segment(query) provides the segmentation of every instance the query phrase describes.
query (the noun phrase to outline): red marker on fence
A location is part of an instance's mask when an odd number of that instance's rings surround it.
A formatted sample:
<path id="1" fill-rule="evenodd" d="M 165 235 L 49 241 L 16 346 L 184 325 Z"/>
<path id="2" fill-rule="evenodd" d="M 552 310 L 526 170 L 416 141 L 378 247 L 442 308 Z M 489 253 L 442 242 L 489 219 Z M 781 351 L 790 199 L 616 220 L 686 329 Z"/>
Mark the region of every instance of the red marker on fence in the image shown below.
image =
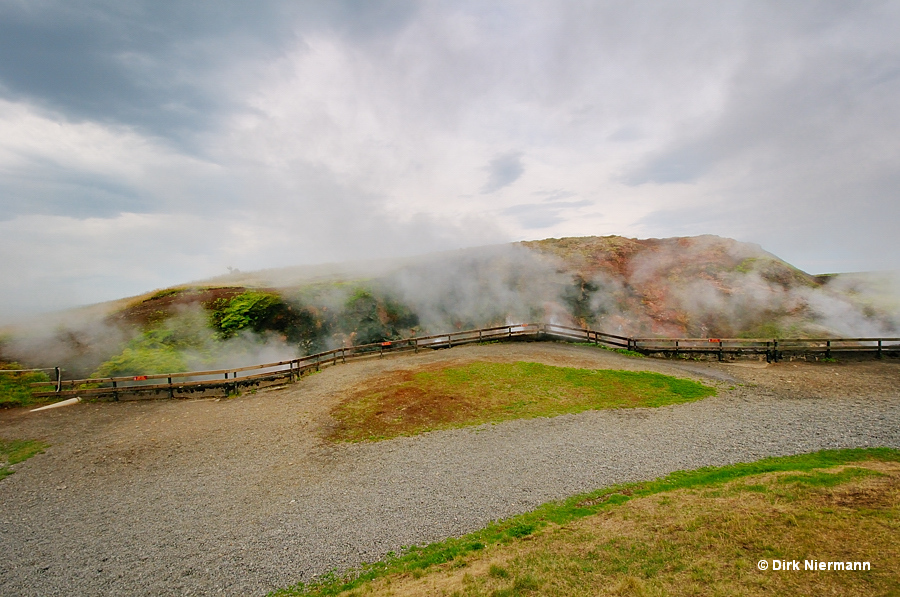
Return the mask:
<path id="1" fill-rule="evenodd" d="M 140 381 L 147 380 L 147 376 L 143 375 L 139 376 L 137 376 L 133 377 L 133 380 L 136 381 Z"/>
<path id="2" fill-rule="evenodd" d="M 382 346 L 384 347 L 391 346 L 391 342 L 389 341 L 384 341 L 386 342 L 382 342 L 381 345 Z"/>
<path id="3" fill-rule="evenodd" d="M 720 342 L 722 341 L 719 339 L 711 338 L 707 340 L 711 343 L 715 343 Z"/>

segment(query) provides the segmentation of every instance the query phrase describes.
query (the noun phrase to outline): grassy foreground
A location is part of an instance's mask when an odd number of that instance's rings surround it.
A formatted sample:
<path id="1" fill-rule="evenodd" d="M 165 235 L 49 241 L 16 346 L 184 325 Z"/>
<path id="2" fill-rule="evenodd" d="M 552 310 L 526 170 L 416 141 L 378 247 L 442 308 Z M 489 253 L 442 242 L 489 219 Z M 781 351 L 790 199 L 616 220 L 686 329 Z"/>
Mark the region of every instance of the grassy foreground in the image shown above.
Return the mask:
<path id="1" fill-rule="evenodd" d="M 785 594 L 896 595 L 900 590 L 900 542 L 900 450 L 877 448 L 827 451 L 722 467 L 677 472 L 654 481 L 619 485 L 555 502 L 464 536 L 408 550 L 340 576 L 330 575 L 317 583 L 281 590 L 272 595 L 493 595 L 762 595 Z M 825 561 L 869 561 L 871 571 L 803 571 L 805 559 Z M 792 572 L 756 569 L 760 559 L 800 560 L 801 570 Z"/>
<path id="2" fill-rule="evenodd" d="M 715 389 L 693 381 L 650 372 L 581 369 L 526 362 L 506 363 L 475 362 L 467 365 L 415 371 L 402 371 L 377 379 L 350 396 L 331 412 L 337 424 L 330 438 L 339 441 L 378 440 L 428 431 L 524 418 L 547 417 L 596 409 L 661 406 L 698 400 L 716 394 Z"/>
<path id="3" fill-rule="evenodd" d="M 14 472 L 9 466 L 19 463 L 37 454 L 41 453 L 48 445 L 38 441 L 30 440 L 6 440 L 0 439 L 0 480 L 10 475 Z"/>

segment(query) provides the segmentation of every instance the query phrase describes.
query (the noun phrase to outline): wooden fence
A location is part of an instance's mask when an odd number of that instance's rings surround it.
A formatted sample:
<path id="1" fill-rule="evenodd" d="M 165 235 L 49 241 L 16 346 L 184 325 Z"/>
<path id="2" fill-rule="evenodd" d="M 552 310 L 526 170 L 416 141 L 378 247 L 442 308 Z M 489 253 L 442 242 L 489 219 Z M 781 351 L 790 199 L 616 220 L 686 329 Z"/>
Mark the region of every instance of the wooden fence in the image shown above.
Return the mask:
<path id="1" fill-rule="evenodd" d="M 900 352 L 900 338 L 859 338 L 749 339 L 722 338 L 688 339 L 634 338 L 632 342 L 632 349 L 645 354 L 662 354 L 666 356 L 693 355 L 703 354 L 716 356 L 721 361 L 727 356 L 736 357 L 754 355 L 764 355 L 767 361 L 776 362 L 788 355 L 812 355 L 830 358 L 839 353 L 873 353 L 879 358 L 886 353 Z"/>
<path id="2" fill-rule="evenodd" d="M 255 387 L 299 379 L 305 373 L 352 360 L 368 358 L 379 358 L 388 354 L 447 348 L 465 344 L 512 339 L 527 336 L 537 338 L 541 330 L 539 324 L 515 324 L 485 328 L 339 348 L 289 360 L 250 366 L 214 370 L 102 378 L 67 380 L 56 382 L 39 382 L 31 385 L 39 387 L 54 383 L 57 387 L 53 390 L 35 392 L 34 397 L 73 396 L 108 397 L 114 400 L 139 394 L 154 394 L 171 398 L 213 391 L 235 392 L 242 388 Z"/>
<path id="3" fill-rule="evenodd" d="M 54 372 L 53 381 L 33 383 L 30 385 L 43 385 L 54 384 L 56 387 L 56 392 L 60 392 L 62 383 L 61 374 L 62 369 L 58 366 L 54 367 L 21 369 L 0 369 L 0 374 L 11 374 L 37 372 Z"/>
<path id="4" fill-rule="evenodd" d="M 229 369 L 76 380 L 61 380 L 58 368 L 56 381 L 32 383 L 38 388 L 53 385 L 55 389 L 36 392 L 34 396 L 47 397 L 76 395 L 117 399 L 143 394 L 152 394 L 172 398 L 213 391 L 235 392 L 239 389 L 293 381 L 311 371 L 357 359 L 382 357 L 387 354 L 446 348 L 466 344 L 526 338 L 535 339 L 558 339 L 571 342 L 581 342 L 634 351 L 649 355 L 677 356 L 710 355 L 719 358 L 764 355 L 767 361 L 778 361 L 788 354 L 814 354 L 828 358 L 837 353 L 872 353 L 880 358 L 884 353 L 900 354 L 900 338 L 809 339 L 635 338 L 556 324 L 513 324 L 334 349 L 296 359 Z"/>
<path id="5" fill-rule="evenodd" d="M 665 356 L 713 355 L 722 360 L 727 356 L 734 357 L 764 355 L 769 362 L 776 362 L 788 355 L 814 355 L 829 358 L 838 353 L 870 353 L 880 358 L 886 353 L 900 354 L 900 338 L 819 338 L 775 339 L 713 338 L 638 338 L 612 335 L 588 329 L 548 324 L 541 326 L 541 335 L 572 341 L 596 343 L 629 350 L 647 355 L 658 354 Z"/>

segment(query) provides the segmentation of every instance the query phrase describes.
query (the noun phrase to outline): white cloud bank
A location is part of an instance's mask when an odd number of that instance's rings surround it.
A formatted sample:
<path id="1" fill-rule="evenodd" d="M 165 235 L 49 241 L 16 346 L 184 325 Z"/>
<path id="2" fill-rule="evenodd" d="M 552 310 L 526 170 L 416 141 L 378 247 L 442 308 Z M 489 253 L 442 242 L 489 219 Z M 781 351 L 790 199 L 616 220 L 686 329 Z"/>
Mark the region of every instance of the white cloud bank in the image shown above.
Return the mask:
<path id="1" fill-rule="evenodd" d="M 890 248 L 900 217 L 896 191 L 900 177 L 900 40 L 900 7 L 895 3 L 590 3 L 387 3 L 361 13 L 267 2 L 258 19 L 207 20 L 201 28 L 161 26 L 173 17 L 135 0 L 116 14 L 96 8 L 59 20 L 70 9 L 50 3 L 29 9 L 6 7 L 4 37 L 36 27 L 84 38 L 89 51 L 66 62 L 66 47 L 49 34 L 43 61 L 26 76 L 5 61 L 0 69 L 0 317 L 113 298 L 225 272 L 227 266 L 245 269 L 398 255 L 548 236 L 611 234 L 657 236 L 710 233 L 753 241 L 809 272 L 900 268 L 900 256 Z M 58 63 L 99 75 L 91 88 L 87 75 L 68 86 L 50 68 Z M 91 38 L 117 40 L 109 48 L 88 44 Z"/>

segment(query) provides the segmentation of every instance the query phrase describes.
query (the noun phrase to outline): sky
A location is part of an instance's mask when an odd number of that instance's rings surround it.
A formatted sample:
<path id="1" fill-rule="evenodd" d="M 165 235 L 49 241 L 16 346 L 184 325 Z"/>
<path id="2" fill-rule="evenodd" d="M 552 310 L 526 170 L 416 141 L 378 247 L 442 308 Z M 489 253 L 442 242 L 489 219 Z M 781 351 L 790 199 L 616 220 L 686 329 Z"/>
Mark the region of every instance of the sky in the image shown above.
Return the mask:
<path id="1" fill-rule="evenodd" d="M 393 257 L 520 240 L 614 234 L 639 238 L 713 234 L 756 243 L 809 273 L 900 270 L 900 108 L 900 6 L 899 2 L 634 1 L 354 1 L 0 0 L 0 320 L 108 300 L 239 270 Z"/>

